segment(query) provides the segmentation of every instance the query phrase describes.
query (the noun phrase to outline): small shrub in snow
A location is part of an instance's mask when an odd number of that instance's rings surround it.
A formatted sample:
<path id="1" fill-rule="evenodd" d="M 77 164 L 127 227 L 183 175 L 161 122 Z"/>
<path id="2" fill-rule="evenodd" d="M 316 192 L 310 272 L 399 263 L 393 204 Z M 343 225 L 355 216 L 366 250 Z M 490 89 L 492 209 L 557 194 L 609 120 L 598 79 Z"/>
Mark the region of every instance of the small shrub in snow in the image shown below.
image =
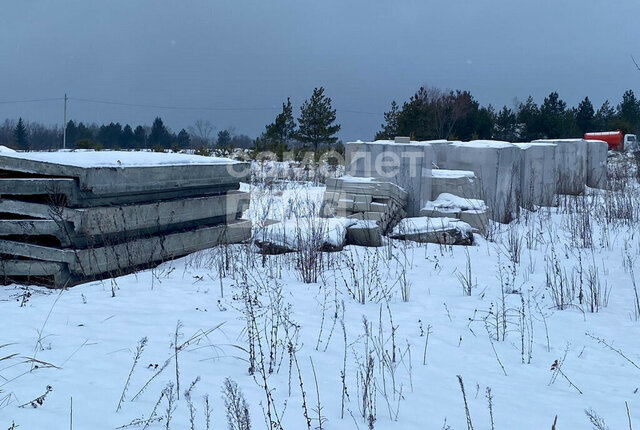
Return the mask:
<path id="1" fill-rule="evenodd" d="M 228 378 L 225 378 L 222 391 L 223 398 L 225 406 L 228 426 L 229 430 L 251 430 L 251 422 L 249 412 L 249 406 L 245 399 L 241 389 L 238 386 L 236 382 Z"/>

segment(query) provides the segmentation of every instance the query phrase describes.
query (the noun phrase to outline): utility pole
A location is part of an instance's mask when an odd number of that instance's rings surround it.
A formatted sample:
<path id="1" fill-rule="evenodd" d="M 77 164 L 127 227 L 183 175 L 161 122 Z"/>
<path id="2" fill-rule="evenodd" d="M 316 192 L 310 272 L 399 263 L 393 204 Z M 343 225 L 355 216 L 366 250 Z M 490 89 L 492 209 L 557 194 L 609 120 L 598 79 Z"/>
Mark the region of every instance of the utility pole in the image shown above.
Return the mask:
<path id="1" fill-rule="evenodd" d="M 64 114 L 63 133 L 63 149 L 66 149 L 66 140 L 67 120 L 67 104 L 68 98 L 66 93 L 65 92 L 64 101 Z"/>

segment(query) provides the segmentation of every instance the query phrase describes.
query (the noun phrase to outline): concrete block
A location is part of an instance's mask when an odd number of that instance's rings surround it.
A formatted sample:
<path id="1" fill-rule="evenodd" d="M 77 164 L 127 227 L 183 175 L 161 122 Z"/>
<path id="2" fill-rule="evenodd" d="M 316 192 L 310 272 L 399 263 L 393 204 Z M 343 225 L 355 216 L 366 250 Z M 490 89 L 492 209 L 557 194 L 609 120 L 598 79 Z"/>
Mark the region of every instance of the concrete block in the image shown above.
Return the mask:
<path id="1" fill-rule="evenodd" d="M 351 199 L 340 199 L 337 203 L 337 210 L 344 210 L 354 212 L 359 212 L 366 211 L 370 209 L 370 204 L 363 202 L 357 202 Z"/>
<path id="2" fill-rule="evenodd" d="M 532 209 L 534 205 L 543 206 L 554 206 L 557 180 L 555 156 L 556 152 L 557 144 L 553 143 L 537 142 L 532 143 L 515 143 L 521 150 L 520 185 L 520 205 L 525 208 Z"/>
<path id="3" fill-rule="evenodd" d="M 555 156 L 556 174 L 556 190 L 558 194 L 578 195 L 584 192 L 584 188 L 587 181 L 587 153 L 588 143 L 583 139 L 548 139 L 532 141 L 535 143 L 551 143 L 556 144 Z"/>
<path id="4" fill-rule="evenodd" d="M 448 149 L 449 145 L 454 142 L 443 140 L 432 140 L 424 142 L 428 144 L 432 147 L 433 153 L 433 157 L 432 164 L 434 169 L 444 169 L 443 166 L 447 165 L 447 157 Z"/>
<path id="5" fill-rule="evenodd" d="M 402 188 L 407 194 L 407 212 L 411 214 L 417 214 L 423 204 L 431 198 L 431 172 L 433 161 L 433 150 L 430 145 L 421 142 L 399 143 L 392 141 L 377 141 L 373 142 L 352 142 L 347 144 L 346 155 L 347 166 L 346 171 L 347 175 L 358 177 L 370 177 L 395 184 Z"/>
<path id="6" fill-rule="evenodd" d="M 388 211 L 390 206 L 384 203 L 376 202 L 372 202 L 369 206 L 369 207 L 368 211 L 375 212 L 379 212 L 383 213 Z"/>
<path id="7" fill-rule="evenodd" d="M 608 145 L 606 142 L 594 140 L 587 140 L 587 172 L 586 185 L 592 188 L 604 189 L 606 187 L 607 179 L 607 163 Z"/>
<path id="8" fill-rule="evenodd" d="M 384 214 L 380 212 L 365 212 L 364 211 L 362 220 L 368 220 L 375 221 L 379 222 L 383 220 Z"/>
<path id="9" fill-rule="evenodd" d="M 431 200 L 436 200 L 441 193 L 450 193 L 460 197 L 474 199 L 480 199 L 482 195 L 482 191 L 478 180 L 473 171 L 437 169 L 432 169 L 432 183 Z"/>
<path id="10" fill-rule="evenodd" d="M 509 223 L 518 209 L 517 198 L 520 187 L 520 149 L 508 142 L 484 141 L 474 141 L 472 142 L 458 142 L 452 143 L 447 146 L 445 166 L 440 166 L 447 169 L 466 170 L 473 171 L 479 180 L 482 192 L 482 197 L 489 207 L 491 219 L 500 222 Z"/>
<path id="11" fill-rule="evenodd" d="M 460 217 L 461 209 L 458 207 L 453 207 L 449 208 L 423 208 L 420 212 L 420 217 L 441 218 L 454 218 L 459 219 Z"/>
<path id="12" fill-rule="evenodd" d="M 347 245 L 353 245 L 371 247 L 378 247 L 382 246 L 382 240 L 381 229 L 375 222 L 367 221 L 361 221 L 347 228 Z"/>
<path id="13" fill-rule="evenodd" d="M 468 224 L 477 231 L 480 235 L 486 236 L 487 228 L 489 222 L 490 222 L 488 214 L 486 210 L 466 210 L 460 212 L 459 217 L 460 221 L 464 222 Z"/>

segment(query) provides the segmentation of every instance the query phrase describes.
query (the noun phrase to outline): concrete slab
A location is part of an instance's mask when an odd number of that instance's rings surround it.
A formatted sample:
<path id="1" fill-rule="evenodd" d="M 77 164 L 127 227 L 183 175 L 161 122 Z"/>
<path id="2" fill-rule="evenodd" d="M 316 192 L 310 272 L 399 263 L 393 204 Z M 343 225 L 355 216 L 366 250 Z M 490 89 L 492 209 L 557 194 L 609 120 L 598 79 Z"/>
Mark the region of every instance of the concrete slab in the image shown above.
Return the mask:
<path id="1" fill-rule="evenodd" d="M 18 214 L 42 220 L 66 223 L 69 230 L 59 227 L 55 235 L 61 242 L 74 244 L 78 248 L 88 243 L 97 244 L 108 242 L 112 243 L 153 234 L 163 231 L 168 232 L 209 224 L 230 222 L 248 208 L 250 195 L 245 192 L 234 191 L 224 195 L 162 201 L 137 205 L 109 206 L 76 209 L 70 208 L 56 208 L 49 205 L 11 200 L 0 200 L 0 213 Z M 51 224 L 28 222 L 33 220 L 21 220 L 22 224 L 12 223 L 16 226 L 22 225 L 16 234 L 30 235 L 32 226 L 36 234 L 53 229 Z"/>
<path id="2" fill-rule="evenodd" d="M 76 179 L 80 192 L 89 192 L 96 196 L 108 196 L 137 194 L 141 195 L 169 190 L 192 189 L 234 185 L 242 181 L 246 181 L 250 174 L 250 164 L 226 159 L 175 154 L 107 151 L 90 153 L 82 152 L 41 152 L 0 154 L 0 170 L 4 178 L 22 178 L 34 175 L 39 178 L 69 178 Z"/>
<path id="3" fill-rule="evenodd" d="M 2 220 L 0 223 L 0 238 L 5 238 L 9 237 L 27 242 L 32 242 L 39 237 L 43 238 L 48 237 L 57 239 L 61 246 L 70 246 L 71 242 L 67 241 L 63 234 L 61 234 L 61 230 L 70 230 L 74 227 L 71 223 L 61 226 L 53 220 Z"/>
<path id="4" fill-rule="evenodd" d="M 429 203 L 420 211 L 420 216 L 432 218 L 443 218 L 458 219 L 468 224 L 482 235 L 486 235 L 486 230 L 489 220 L 488 213 L 488 209 L 483 200 L 462 198 L 449 193 L 443 193 L 435 200 Z"/>
<path id="5" fill-rule="evenodd" d="M 473 235 L 472 228 L 467 224 L 456 219 L 444 218 L 414 217 L 404 219 L 401 223 L 396 226 L 390 236 L 395 239 L 408 240 L 424 243 L 433 243 L 445 245 L 473 245 Z"/>
<path id="6" fill-rule="evenodd" d="M 69 286 L 70 276 L 67 265 L 62 263 L 24 260 L 5 260 L 0 260 L 0 284 L 7 285 L 14 283 L 29 285 L 41 285 L 49 287 L 64 287 Z"/>
<path id="7" fill-rule="evenodd" d="M 44 273 L 44 268 L 51 269 L 64 263 L 71 277 L 70 284 L 74 285 L 78 283 L 118 276 L 148 267 L 201 250 L 211 248 L 221 244 L 242 242 L 251 239 L 251 222 L 242 220 L 226 225 L 210 226 L 184 232 L 133 240 L 122 244 L 79 250 L 60 249 L 5 240 L 0 240 L 0 254 L 15 256 L 37 261 L 20 260 L 24 263 L 19 266 L 9 260 L 4 262 L 10 269 L 9 273 L 12 277 L 31 276 L 35 273 Z M 64 286 L 57 283 L 57 287 Z"/>
<path id="8" fill-rule="evenodd" d="M 202 187 L 182 187 L 177 189 L 163 190 L 148 190 L 131 193 L 122 193 L 97 195 L 90 191 L 81 191 L 76 180 L 68 178 L 0 178 L 0 198 L 5 198 L 35 202 L 48 203 L 52 200 L 59 201 L 64 201 L 65 206 L 74 208 L 110 205 L 120 205 L 198 196 L 202 196 L 222 194 L 239 189 L 239 183 L 235 182 L 224 183 Z"/>

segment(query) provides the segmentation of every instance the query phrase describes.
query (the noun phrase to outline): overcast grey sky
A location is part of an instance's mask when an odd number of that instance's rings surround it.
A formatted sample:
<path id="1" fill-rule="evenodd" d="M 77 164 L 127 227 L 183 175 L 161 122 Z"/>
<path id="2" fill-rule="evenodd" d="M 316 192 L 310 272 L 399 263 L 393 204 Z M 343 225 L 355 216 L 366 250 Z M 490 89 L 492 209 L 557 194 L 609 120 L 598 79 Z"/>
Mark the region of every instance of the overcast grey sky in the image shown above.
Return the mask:
<path id="1" fill-rule="evenodd" d="M 69 117 L 80 121 L 149 123 L 159 114 L 174 131 L 193 124 L 197 119 L 208 119 L 219 129 L 234 126 L 237 132 L 257 136 L 278 111 L 288 95 L 297 107 L 310 95 L 314 86 L 323 86 L 337 108 L 342 140 L 371 138 L 382 121 L 382 115 L 393 99 L 403 102 L 422 85 L 469 90 L 483 104 L 512 105 L 515 97 L 523 101 L 531 93 L 538 103 L 553 89 L 572 106 L 588 94 L 597 106 L 607 97 L 616 103 L 626 89 L 638 90 L 640 75 L 629 58 L 632 53 L 640 59 L 640 0 L 314 0 L 20 0 L 4 1 L 0 10 L 0 101 L 62 97 L 66 91 L 70 97 L 148 105 L 260 109 L 219 111 L 150 109 L 70 101 Z M 52 124 L 63 120 L 60 101 L 25 104 L 0 104 L 0 119 L 20 117 Z"/>

